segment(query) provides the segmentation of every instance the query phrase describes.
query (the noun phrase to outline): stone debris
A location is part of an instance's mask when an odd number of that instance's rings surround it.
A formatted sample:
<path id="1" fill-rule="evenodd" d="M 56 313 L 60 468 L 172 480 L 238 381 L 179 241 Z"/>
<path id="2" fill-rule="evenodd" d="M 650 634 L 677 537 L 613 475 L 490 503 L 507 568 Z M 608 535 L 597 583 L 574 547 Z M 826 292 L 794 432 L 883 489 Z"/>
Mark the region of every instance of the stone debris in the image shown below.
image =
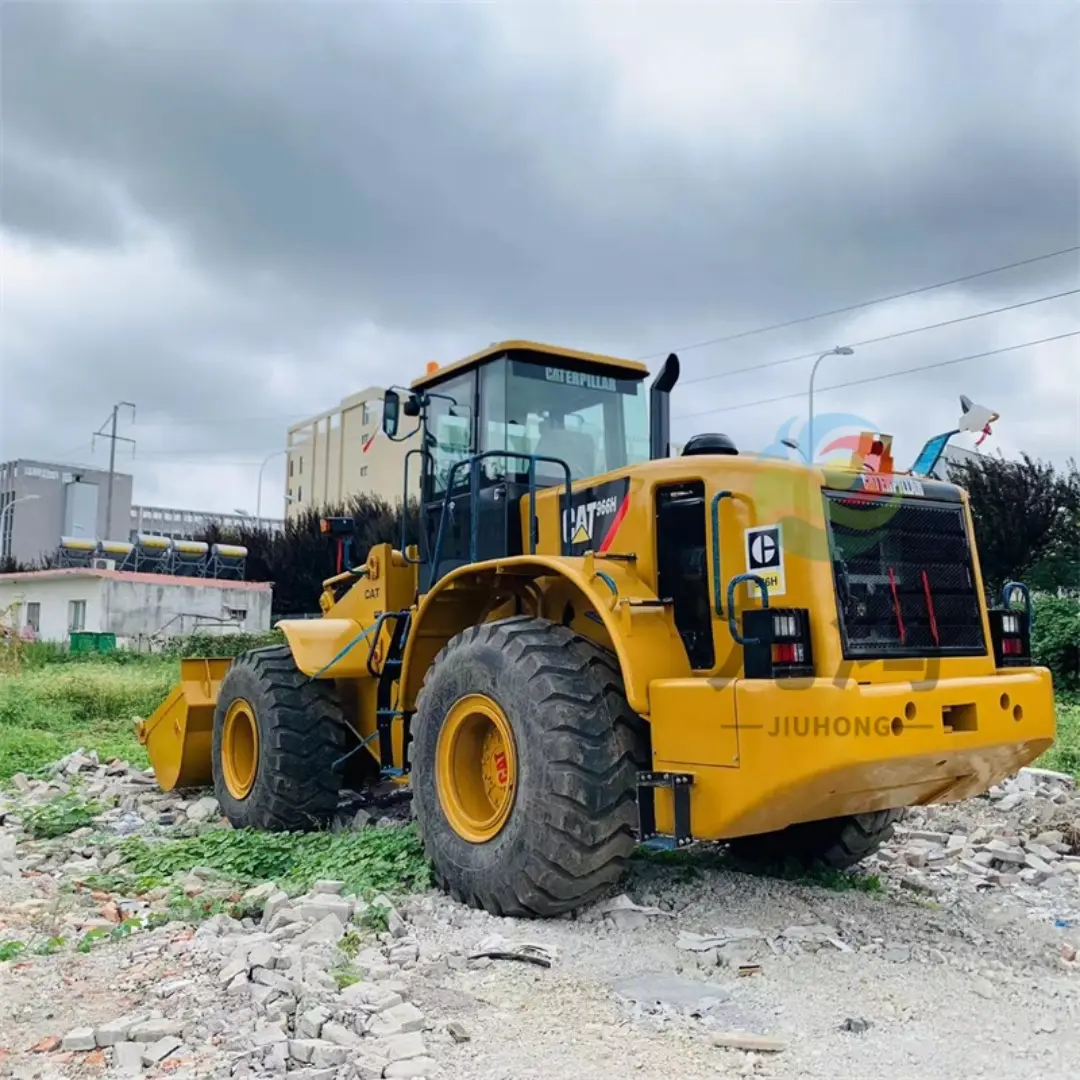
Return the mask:
<path id="1" fill-rule="evenodd" d="M 901 889 L 950 905 L 965 893 L 1005 889 L 1027 904 L 1032 917 L 1066 921 L 1080 917 L 1080 795 L 1071 776 L 1047 770 L 1027 767 L 983 796 L 966 803 L 962 819 L 951 806 L 933 806 L 909 810 L 895 831 L 894 840 L 864 864 L 866 870 Z"/>
<path id="2" fill-rule="evenodd" d="M 161 1038 L 145 1046 L 142 1055 L 142 1063 L 148 1066 L 154 1065 L 170 1057 L 183 1044 L 179 1038 L 170 1035 Z"/>
<path id="3" fill-rule="evenodd" d="M 504 937 L 529 927 L 429 898 L 359 900 L 338 879 L 319 880 L 302 896 L 292 896 L 273 881 L 240 891 L 207 867 L 181 875 L 187 896 L 236 903 L 235 917 L 218 914 L 180 935 L 175 927 L 141 933 L 128 942 L 131 969 L 168 954 L 168 971 L 117 1010 L 141 1008 L 98 1023 L 39 1041 L 35 1054 L 67 1054 L 83 1072 L 101 1066 L 116 1074 L 247 1080 L 379 1080 L 436 1077 L 452 1056 L 483 1052 L 489 1022 L 463 1010 L 468 1024 L 438 1016 L 445 999 L 416 992 L 428 980 L 540 980 L 559 956 L 553 945 Z M 787 1043 L 766 1033 L 778 1023 L 772 1011 L 756 1014 L 750 1006 L 782 966 L 820 952 L 824 963 L 847 964 L 867 953 L 877 962 L 909 967 L 889 970 L 889 978 L 918 977 L 921 965 L 954 963 L 934 939 L 911 940 L 894 926 L 873 934 L 828 906 L 800 905 L 770 928 L 692 923 L 669 898 L 636 886 L 580 914 L 600 940 L 648 929 L 652 943 L 664 936 L 670 966 L 653 974 L 628 976 L 608 984 L 635 1020 L 657 1028 L 679 1021 L 707 1048 L 708 1044 L 754 1056 L 783 1052 Z M 864 866 L 909 902 L 947 909 L 971 894 L 1007 895 L 1056 932 L 1049 961 L 1066 981 L 1080 973 L 1075 926 L 1080 926 L 1080 795 L 1069 777 L 1031 768 L 965 805 L 910 810 L 892 841 Z M 0 798 L 0 878 L 81 882 L 118 864 L 119 837 L 219 827 L 220 808 L 213 797 L 162 793 L 147 773 L 122 763 L 102 764 L 93 753 L 77 752 L 39 778 L 18 777 Z M 18 813 L 79 787 L 92 797 L 113 796 L 116 802 L 89 827 L 51 841 L 27 841 Z M 164 909 L 166 888 L 135 897 L 103 895 L 81 887 L 58 932 L 69 936 L 97 926 L 106 932 Z M 965 971 L 971 994 L 1004 1007 L 1014 993 L 991 959 Z M 448 949 L 423 930 L 479 926 L 473 949 Z M 48 916 L 51 901 L 36 895 L 12 905 L 22 914 Z M 867 1031 L 870 1021 L 837 1015 L 826 1026 L 855 1035 Z M 1057 1021 L 1048 1013 L 1028 1026 L 1038 1036 L 1054 1035 Z M 498 960 L 522 961 L 496 970 Z"/>
<path id="4" fill-rule="evenodd" d="M 557 959 L 557 953 L 551 946 L 536 942 L 512 942 L 499 935 L 494 935 L 481 942 L 476 950 L 469 954 L 469 961 L 475 965 L 479 962 L 498 960 L 516 961 L 535 965 L 539 967 L 549 968 Z"/>
<path id="5" fill-rule="evenodd" d="M 707 970 L 717 966 L 733 968 L 739 973 L 754 974 L 761 968 L 761 961 L 770 955 L 798 955 L 805 952 L 814 952 L 826 947 L 842 952 L 852 952 L 852 947 L 842 941 L 836 928 L 822 924 L 792 925 L 780 931 L 767 931 L 757 928 L 724 928 L 712 934 L 701 934 L 689 931 L 681 931 L 676 942 L 676 948 L 692 954 L 698 967 Z"/>
<path id="6" fill-rule="evenodd" d="M 381 1080 L 435 1075 L 442 1050 L 470 1039 L 463 1026 L 431 1021 L 412 1000 L 402 973 L 418 969 L 451 973 L 447 957 L 423 952 L 410 920 L 385 896 L 368 903 L 348 895 L 343 880 L 319 879 L 305 895 L 291 896 L 274 882 L 261 883 L 239 894 L 211 868 L 196 868 L 182 876 L 180 886 L 187 895 L 238 901 L 239 918 L 217 914 L 178 938 L 176 928 L 147 929 L 131 940 L 131 965 L 172 954 L 168 974 L 142 992 L 148 1007 L 38 1041 L 34 1054 L 67 1054 L 72 1062 L 126 1076 L 173 1076 L 181 1080 L 231 1076 L 243 1080 L 285 1075 L 290 1080 Z M 26 779 L 13 785 L 14 806 L 0 793 L 0 871 L 20 876 L 29 868 L 42 880 L 59 881 L 105 869 L 108 856 L 88 840 L 96 831 L 105 838 L 161 830 L 160 816 L 217 829 L 218 804 L 211 796 L 190 800 L 160 792 L 140 770 L 99 763 L 92 754 L 65 757 L 43 780 Z M 105 810 L 92 827 L 44 842 L 29 840 L 20 829 L 19 807 L 55 798 L 70 789 L 73 777 L 109 786 L 122 810 Z M 130 917 L 142 922 L 169 894 L 166 888 L 135 898 L 76 892 L 86 902 L 66 917 L 79 932 L 95 925 L 108 932 Z M 47 916 L 50 900 L 24 900 L 22 914 Z M 363 947 L 344 953 L 339 947 L 347 933 Z M 494 943 L 511 950 L 523 947 L 502 939 Z M 457 970 L 466 969 L 466 956 L 457 952 Z M 383 919 L 366 918 L 374 907 Z"/>
<path id="7" fill-rule="evenodd" d="M 718 1047 L 763 1053 L 779 1053 L 786 1049 L 786 1043 L 781 1040 L 765 1036 L 748 1033 L 732 1032 L 728 1033 L 716 1033 L 711 1036 L 711 1041 Z"/>
<path id="8" fill-rule="evenodd" d="M 143 1055 L 146 1048 L 145 1044 L 137 1042 L 118 1042 L 113 1049 L 113 1068 L 120 1073 L 130 1075 L 137 1075 L 142 1073 L 143 1065 Z"/>
<path id="9" fill-rule="evenodd" d="M 220 814 L 220 808 L 217 799 L 211 795 L 196 800 L 186 808 L 187 817 L 189 821 L 198 822 L 206 821 Z"/>
<path id="10" fill-rule="evenodd" d="M 674 913 L 655 907 L 636 904 L 627 894 L 621 894 L 597 906 L 597 912 L 607 917 L 617 930 L 630 931 L 642 928 L 648 924 L 650 918 L 659 917 L 674 918 Z"/>
<path id="11" fill-rule="evenodd" d="M 455 1043 L 464 1043 L 470 1041 L 471 1037 L 468 1031 L 461 1022 L 456 1020 L 448 1022 L 445 1029 L 447 1033 Z"/>
<path id="12" fill-rule="evenodd" d="M 89 1027 L 73 1029 L 63 1036 L 61 1043 L 61 1049 L 65 1051 L 88 1051 L 96 1049 L 96 1045 L 94 1029 Z"/>
<path id="13" fill-rule="evenodd" d="M 438 1063 L 430 1057 L 420 1057 L 407 1060 L 392 1062 L 386 1066 L 382 1075 L 389 1080 L 409 1080 L 431 1076 L 438 1067 Z"/>
<path id="14" fill-rule="evenodd" d="M 854 1018 L 848 1017 L 841 1023 L 840 1028 L 841 1031 L 857 1034 L 861 1034 L 867 1031 L 872 1026 L 870 1021 L 863 1018 Z"/>

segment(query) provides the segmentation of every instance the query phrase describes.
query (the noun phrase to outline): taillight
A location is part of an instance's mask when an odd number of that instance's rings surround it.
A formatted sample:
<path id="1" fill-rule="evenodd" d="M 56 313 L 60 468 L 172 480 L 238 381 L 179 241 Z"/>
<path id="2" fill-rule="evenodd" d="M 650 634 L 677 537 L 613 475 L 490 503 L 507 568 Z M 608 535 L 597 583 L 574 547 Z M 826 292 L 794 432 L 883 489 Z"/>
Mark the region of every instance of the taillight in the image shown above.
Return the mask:
<path id="1" fill-rule="evenodd" d="M 814 672 L 810 631 L 809 611 L 805 609 L 781 609 L 772 608 L 743 612 L 743 635 L 747 643 L 744 649 L 745 677 L 774 679 L 812 676 Z"/>
<path id="2" fill-rule="evenodd" d="M 1000 667 L 1009 666 L 1030 666 L 1031 661 L 1029 617 L 1026 612 L 1009 611 L 998 609 L 989 610 L 991 634 L 996 664 Z"/>

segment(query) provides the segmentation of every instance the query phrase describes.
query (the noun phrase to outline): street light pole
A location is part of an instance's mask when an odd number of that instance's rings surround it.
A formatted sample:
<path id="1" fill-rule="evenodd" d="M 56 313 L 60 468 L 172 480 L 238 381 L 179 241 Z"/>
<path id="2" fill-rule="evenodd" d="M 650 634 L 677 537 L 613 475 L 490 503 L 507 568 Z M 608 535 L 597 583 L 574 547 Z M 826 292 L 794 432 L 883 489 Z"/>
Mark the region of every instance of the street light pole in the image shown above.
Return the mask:
<path id="1" fill-rule="evenodd" d="M 28 494 L 13 499 L 0 510 L 0 556 L 5 558 L 9 556 L 8 546 L 5 542 L 4 518 L 7 513 L 11 512 L 13 518 L 13 509 L 16 503 L 36 500 L 40 498 L 39 494 Z"/>
<path id="2" fill-rule="evenodd" d="M 272 452 L 264 459 L 260 466 L 258 480 L 258 486 L 256 503 L 255 524 L 256 530 L 261 529 L 261 503 L 263 479 L 263 472 L 267 463 L 279 454 L 287 453 L 287 448 L 283 448 Z"/>
<path id="3" fill-rule="evenodd" d="M 853 348 L 845 346 L 837 346 L 819 355 L 812 368 L 809 385 L 808 420 L 808 439 L 809 449 L 808 460 L 812 463 L 816 456 L 816 444 L 814 434 L 814 382 L 817 370 L 822 360 L 829 356 L 851 356 L 854 352 Z"/>

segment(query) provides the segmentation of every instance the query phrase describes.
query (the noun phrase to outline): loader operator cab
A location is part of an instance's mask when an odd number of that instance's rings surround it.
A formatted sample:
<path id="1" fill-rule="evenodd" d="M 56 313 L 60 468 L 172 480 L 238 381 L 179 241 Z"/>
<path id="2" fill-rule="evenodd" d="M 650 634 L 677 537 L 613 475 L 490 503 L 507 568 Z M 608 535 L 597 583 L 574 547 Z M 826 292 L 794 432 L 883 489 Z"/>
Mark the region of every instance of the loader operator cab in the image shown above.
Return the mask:
<path id="1" fill-rule="evenodd" d="M 651 452 L 645 365 L 518 341 L 501 344 L 416 380 L 409 391 L 388 390 L 384 404 L 384 431 L 392 438 L 413 441 L 406 469 L 420 469 L 420 531 L 421 587 L 424 592 L 451 569 L 466 563 L 523 553 L 528 545 L 522 535 L 520 502 L 530 489 L 530 465 L 537 489 L 577 481 L 649 460 Z M 412 430 L 399 432 L 401 414 L 419 418 Z M 473 500 L 478 500 L 478 517 L 473 516 Z"/>

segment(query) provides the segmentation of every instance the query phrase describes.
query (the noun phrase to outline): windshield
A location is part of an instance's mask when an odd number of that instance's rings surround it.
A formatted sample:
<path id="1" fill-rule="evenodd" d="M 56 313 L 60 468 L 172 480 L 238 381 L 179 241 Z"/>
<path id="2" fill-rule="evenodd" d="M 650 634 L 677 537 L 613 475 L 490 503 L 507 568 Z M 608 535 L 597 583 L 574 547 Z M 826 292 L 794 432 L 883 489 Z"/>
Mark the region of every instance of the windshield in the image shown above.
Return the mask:
<path id="1" fill-rule="evenodd" d="M 506 449 L 560 459 L 568 464 L 575 481 L 649 460 L 649 434 L 644 380 L 618 377 L 618 373 L 588 372 L 541 364 L 502 360 L 482 371 L 482 450 Z M 526 461 L 493 459 L 486 462 L 488 476 L 505 476 L 508 471 L 524 478 L 527 473 Z M 560 468 L 549 463 L 537 464 L 538 483 L 556 484 L 564 477 Z"/>

